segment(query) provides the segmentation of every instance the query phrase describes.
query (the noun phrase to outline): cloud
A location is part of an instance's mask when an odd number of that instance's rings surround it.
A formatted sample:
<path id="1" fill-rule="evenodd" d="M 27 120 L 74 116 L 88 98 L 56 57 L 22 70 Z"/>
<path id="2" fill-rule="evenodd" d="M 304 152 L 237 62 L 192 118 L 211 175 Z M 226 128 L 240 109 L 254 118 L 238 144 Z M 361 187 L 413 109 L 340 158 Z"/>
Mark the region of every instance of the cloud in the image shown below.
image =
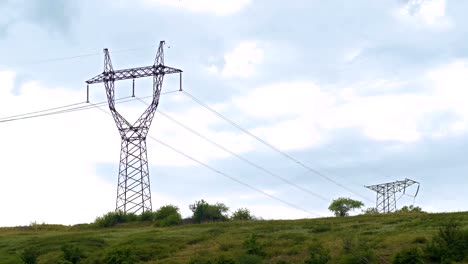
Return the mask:
<path id="1" fill-rule="evenodd" d="M 257 67 L 262 63 L 264 54 L 263 50 L 258 42 L 254 41 L 243 41 L 233 50 L 224 56 L 225 63 L 222 72 L 222 76 L 226 78 L 246 78 L 250 77 L 256 73 Z"/>
<path id="2" fill-rule="evenodd" d="M 219 16 L 225 16 L 234 14 L 240 11 L 244 8 L 251 3 L 251 0 L 225 0 L 221 1 L 217 0 L 145 0 L 145 2 L 151 5 L 160 5 L 167 6 L 175 8 L 180 8 L 188 10 L 192 12 L 213 14 Z"/>
<path id="3" fill-rule="evenodd" d="M 250 117 L 254 117 L 267 123 L 266 125 L 259 125 L 252 130 L 277 145 L 287 150 L 294 150 L 307 148 L 318 145 L 328 140 L 327 136 L 330 132 L 342 129 L 360 129 L 362 133 L 371 139 L 378 141 L 413 142 L 421 140 L 425 137 L 443 137 L 466 131 L 468 120 L 468 107 L 463 101 L 468 95 L 464 87 L 468 87 L 468 62 L 461 60 L 457 61 L 428 70 L 420 78 L 415 80 L 411 85 L 424 87 L 421 89 L 407 92 L 400 89 L 403 84 L 407 84 L 405 80 L 397 81 L 379 79 L 350 85 L 344 88 L 336 89 L 329 89 L 312 82 L 292 82 L 276 83 L 255 88 L 233 100 L 238 111 Z M 431 125 L 441 113 L 452 113 L 459 118 L 447 119 L 443 131 L 439 126 Z"/>
<path id="4" fill-rule="evenodd" d="M 6 31 L 10 27 L 23 22 L 39 25 L 53 31 L 57 31 L 61 33 L 67 33 L 70 29 L 72 21 L 77 17 L 79 13 L 78 6 L 71 2 L 67 1 L 40 0 L 34 0 L 32 1 L 28 1 L 26 5 L 23 1 L 7 1 L 3 4 L 2 8 L 9 11 L 2 13 L 2 18 L 0 18 L 0 28 L 4 27 Z"/>
<path id="5" fill-rule="evenodd" d="M 446 15 L 446 0 L 409 0 L 407 4 L 399 8 L 395 11 L 395 15 L 399 20 L 415 25 L 421 25 L 428 28 L 445 29 L 452 27 L 452 22 Z"/>

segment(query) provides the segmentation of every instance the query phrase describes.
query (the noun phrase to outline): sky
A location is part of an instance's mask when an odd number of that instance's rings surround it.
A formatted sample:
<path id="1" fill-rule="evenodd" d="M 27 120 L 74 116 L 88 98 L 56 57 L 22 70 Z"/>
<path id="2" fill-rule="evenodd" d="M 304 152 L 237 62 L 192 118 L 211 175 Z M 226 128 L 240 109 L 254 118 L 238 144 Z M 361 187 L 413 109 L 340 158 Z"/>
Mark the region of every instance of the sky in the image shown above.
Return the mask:
<path id="1" fill-rule="evenodd" d="M 330 1 L 294 0 L 288 2 L 273 0 L 131 0 L 108 1 L 0 0 L 0 118 L 85 101 L 87 96 L 85 82 L 103 71 L 103 48 L 108 48 L 115 69 L 152 65 L 159 40 L 165 40 L 165 64 L 183 70 L 183 89 L 250 132 L 318 172 L 323 176 L 305 169 L 236 128 L 179 92 L 163 94 L 150 131 L 151 136 L 242 182 L 254 187 L 257 191 L 212 171 L 180 155 L 151 139 L 147 140 L 153 209 L 169 204 L 178 206 L 184 218 L 190 216 L 189 205 L 200 199 L 213 203 L 224 202 L 230 209 L 247 208 L 256 216 L 266 219 L 288 219 L 326 217 L 334 215 L 327 209 L 331 199 L 346 197 L 363 201 L 366 208 L 375 206 L 376 194 L 363 186 L 410 178 L 422 184 L 416 200 L 407 195 L 398 200 L 398 207 L 414 204 L 429 212 L 468 211 L 468 168 L 463 149 L 468 145 L 468 106 L 465 102 L 468 94 L 468 25 L 464 10 L 468 10 L 468 2 L 451 0 L 381 0 Z M 72 224 L 93 222 L 96 217 L 115 209 L 120 140 L 113 118 L 97 109 L 1 123 L 0 226 L 27 225 L 31 223 Z M 160 113 L 166 114 L 217 143 L 293 184 L 288 184 L 247 164 L 179 126 Z M 117 109 L 129 120 L 136 120 L 146 107 L 140 102 L 117 104 Z M 95 103 L 106 101 L 104 85 L 90 85 L 90 102 Z M 137 79 L 136 95 L 141 97 L 151 95 L 151 80 Z M 116 98 L 131 96 L 131 80 L 116 83 Z M 162 92 L 179 90 L 178 77 L 166 75 Z"/>

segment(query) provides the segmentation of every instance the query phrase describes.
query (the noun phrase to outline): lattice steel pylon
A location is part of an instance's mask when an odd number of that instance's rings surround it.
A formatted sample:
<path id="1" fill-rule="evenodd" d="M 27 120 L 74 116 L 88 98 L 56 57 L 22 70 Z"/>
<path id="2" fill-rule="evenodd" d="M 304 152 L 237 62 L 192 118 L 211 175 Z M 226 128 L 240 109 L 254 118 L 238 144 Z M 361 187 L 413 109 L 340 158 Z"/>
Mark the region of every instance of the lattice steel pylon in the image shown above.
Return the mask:
<path id="1" fill-rule="evenodd" d="M 403 192 L 405 195 L 407 188 L 416 183 L 418 186 L 416 191 L 414 197 L 416 197 L 419 191 L 420 186 L 419 182 L 409 179 L 405 179 L 405 180 L 386 183 L 368 186 L 365 187 L 376 192 L 377 193 L 376 210 L 380 213 L 389 213 L 393 212 L 397 210 L 396 201 L 397 203 L 396 197 L 396 193 Z"/>
<path id="2" fill-rule="evenodd" d="M 89 95 L 89 84 L 104 83 L 109 107 L 118 129 L 121 137 L 121 146 L 116 205 L 116 211 L 119 210 L 136 214 L 152 210 L 152 205 L 148 165 L 146 139 L 152 121 L 159 102 L 164 75 L 179 73 L 182 81 L 182 70 L 169 67 L 164 65 L 164 54 L 163 47 L 165 42 L 161 40 L 153 65 L 144 67 L 132 68 L 114 71 L 108 49 L 104 49 L 104 72 L 97 76 L 87 81 L 88 87 L 88 97 Z M 153 76 L 153 98 L 151 103 L 141 116 L 132 124 L 127 121 L 115 108 L 114 81 L 140 78 Z"/>

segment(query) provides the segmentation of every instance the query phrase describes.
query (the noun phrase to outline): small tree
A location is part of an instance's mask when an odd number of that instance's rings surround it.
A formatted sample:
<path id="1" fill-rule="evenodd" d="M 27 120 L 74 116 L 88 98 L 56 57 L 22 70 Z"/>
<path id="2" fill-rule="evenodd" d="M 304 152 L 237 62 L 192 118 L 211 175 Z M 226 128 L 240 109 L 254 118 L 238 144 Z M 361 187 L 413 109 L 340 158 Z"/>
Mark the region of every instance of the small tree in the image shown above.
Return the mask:
<path id="1" fill-rule="evenodd" d="M 334 200 L 333 200 L 329 207 L 327 208 L 331 211 L 334 212 L 335 216 L 343 217 L 348 215 L 350 210 L 358 209 L 365 205 L 360 201 L 355 200 L 348 198 L 339 198 Z"/>
<path id="2" fill-rule="evenodd" d="M 199 223 L 207 221 L 223 221 L 227 220 L 226 212 L 228 211 L 228 207 L 222 203 L 217 203 L 213 205 L 209 204 L 202 199 L 201 201 L 197 201 L 193 204 L 189 206 L 190 209 L 193 213 L 193 217 L 194 222 Z"/>
<path id="3" fill-rule="evenodd" d="M 245 208 L 241 208 L 239 209 L 238 209 L 232 214 L 231 219 L 235 221 L 242 221 L 253 220 L 253 216 L 251 214 L 249 209 Z"/>

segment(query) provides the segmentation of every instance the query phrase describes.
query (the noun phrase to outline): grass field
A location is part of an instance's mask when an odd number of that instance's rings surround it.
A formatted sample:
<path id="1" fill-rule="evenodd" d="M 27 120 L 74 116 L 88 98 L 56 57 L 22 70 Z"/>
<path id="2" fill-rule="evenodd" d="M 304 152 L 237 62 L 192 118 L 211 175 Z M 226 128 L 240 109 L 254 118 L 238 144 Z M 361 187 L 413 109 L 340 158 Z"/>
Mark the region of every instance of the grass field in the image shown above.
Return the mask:
<path id="1" fill-rule="evenodd" d="M 468 229 L 468 211 L 460 213 L 368 215 L 350 217 L 276 221 L 225 222 L 185 225 L 163 228 L 155 227 L 148 223 L 123 224 L 112 228 L 97 228 L 92 225 L 63 226 L 57 225 L 33 225 L 25 227 L 0 228 L 0 263 L 21 263 L 20 255 L 26 250 L 31 250 L 39 254 L 37 263 L 71 263 L 60 262 L 63 258 L 62 245 L 73 245 L 84 254 L 79 263 L 303 263 L 318 244 L 329 250 L 331 255 L 330 263 L 343 263 L 343 256 L 353 254 L 363 261 L 354 263 L 368 263 L 360 255 L 370 251 L 375 255 L 374 263 L 390 263 L 395 253 L 404 248 L 413 247 L 424 247 L 444 224 L 451 220 L 458 221 L 463 229 Z M 118 257 L 112 259 L 111 254 L 122 257 L 128 255 L 129 262 L 119 262 Z M 246 253 L 253 248 L 257 251 L 256 257 Z M 252 238 L 252 234 L 256 235 L 256 240 Z"/>

